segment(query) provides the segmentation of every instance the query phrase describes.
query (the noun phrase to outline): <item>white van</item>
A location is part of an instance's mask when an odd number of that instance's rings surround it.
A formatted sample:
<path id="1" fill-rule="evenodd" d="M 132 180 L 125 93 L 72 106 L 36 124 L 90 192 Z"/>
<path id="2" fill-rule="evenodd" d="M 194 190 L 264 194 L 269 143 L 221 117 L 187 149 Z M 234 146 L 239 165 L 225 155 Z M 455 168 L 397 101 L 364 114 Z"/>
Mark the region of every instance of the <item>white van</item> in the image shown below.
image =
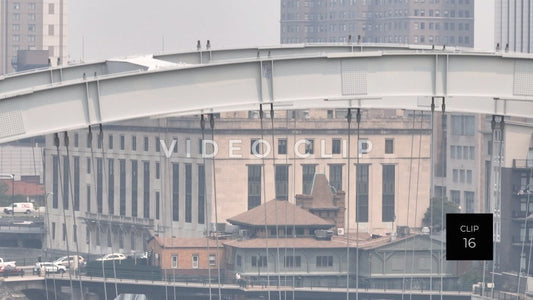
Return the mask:
<path id="1" fill-rule="evenodd" d="M 16 213 L 22 213 L 29 214 L 35 212 L 34 204 L 30 202 L 21 202 L 17 203 L 13 203 L 13 205 L 4 208 L 4 213 L 8 214 L 12 214 L 12 209 Z"/>

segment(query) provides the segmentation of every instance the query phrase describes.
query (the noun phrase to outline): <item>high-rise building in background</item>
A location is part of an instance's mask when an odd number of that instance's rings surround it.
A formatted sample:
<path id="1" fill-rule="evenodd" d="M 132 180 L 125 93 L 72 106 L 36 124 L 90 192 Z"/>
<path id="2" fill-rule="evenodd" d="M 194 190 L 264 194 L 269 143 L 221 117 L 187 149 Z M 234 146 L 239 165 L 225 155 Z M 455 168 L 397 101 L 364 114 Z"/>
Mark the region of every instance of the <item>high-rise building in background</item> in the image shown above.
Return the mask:
<path id="1" fill-rule="evenodd" d="M 441 45 L 447 45 L 461 47 L 473 47 L 474 41 L 474 0 L 365 0 L 361 1 L 351 0 L 281 0 L 281 43 L 359 42 L 368 43 L 387 43 Z"/>
<path id="2" fill-rule="evenodd" d="M 0 74 L 9 73 L 48 65 L 48 58 L 51 64 L 61 64 L 67 57 L 67 13 L 68 9 L 67 0 L 0 0 L 0 22 L 1 26 L 0 41 Z"/>
<path id="3" fill-rule="evenodd" d="M 533 53 L 533 4 L 531 1 L 503 0 L 495 0 L 495 41 L 501 49 L 507 50 L 513 52 L 520 52 Z"/>

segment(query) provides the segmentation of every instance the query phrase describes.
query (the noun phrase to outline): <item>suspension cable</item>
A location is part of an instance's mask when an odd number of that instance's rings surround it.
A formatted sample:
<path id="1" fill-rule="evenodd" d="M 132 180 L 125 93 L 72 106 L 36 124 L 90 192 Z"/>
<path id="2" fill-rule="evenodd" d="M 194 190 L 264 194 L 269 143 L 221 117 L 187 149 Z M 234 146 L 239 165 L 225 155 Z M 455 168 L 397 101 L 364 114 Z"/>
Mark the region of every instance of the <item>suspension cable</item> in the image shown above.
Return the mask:
<path id="1" fill-rule="evenodd" d="M 213 188 L 214 193 L 215 211 L 215 224 L 218 224 L 218 208 L 217 201 L 216 180 L 215 155 L 212 156 Z M 220 259 L 219 250 L 219 241 L 218 234 L 215 234 L 216 244 L 216 259 L 217 263 L 218 283 L 218 294 L 219 300 L 221 300 L 221 277 L 220 262 L 219 264 Z M 210 118 L 211 140 L 214 141 L 214 125 L 215 127 L 214 115 L 211 113 L 209 116 Z"/>
<path id="2" fill-rule="evenodd" d="M 280 288 L 281 283 L 280 264 L 279 238 L 279 229 L 278 214 L 276 213 L 275 216 L 276 241 L 276 252 L 277 256 L 276 260 L 276 264 L 278 276 L 278 290 L 279 298 L 280 300 L 282 295 Z M 274 130 L 275 132 L 274 123 L 274 113 L 273 102 L 270 105 L 270 114 L 271 122 L 272 130 L 271 128 L 272 141 L 272 145 L 275 145 L 275 137 Z M 272 151 L 272 164 L 275 170 L 276 166 L 275 161 L 276 157 L 275 155 L 275 151 Z M 277 212 L 277 206 L 278 202 L 275 200 L 275 211 Z M 288 166 L 286 166 L 287 170 L 287 181 L 288 179 Z M 287 202 L 288 200 L 288 189 L 287 191 Z M 295 263 L 293 260 L 293 264 Z M 264 153 L 261 154 L 264 155 Z"/>
<path id="3" fill-rule="evenodd" d="M 531 180 L 533 177 L 533 165 L 530 169 L 529 176 L 527 183 L 528 183 L 527 188 L 527 210 L 526 210 L 529 214 L 529 208 L 531 197 L 531 193 L 530 189 L 533 183 L 532 184 Z M 530 274 L 531 260 L 531 256 L 533 247 L 531 245 L 531 241 L 528 241 L 530 245 L 529 245 L 528 264 L 527 269 L 527 273 L 525 274 Z M 528 165 L 528 160 L 526 162 L 526 168 Z M 526 219 L 526 229 L 527 227 L 527 217 Z M 529 159 L 527 156 L 526 159 Z"/>
<path id="4" fill-rule="evenodd" d="M 505 117 L 501 116 L 500 121 L 499 132 L 500 132 L 498 160 L 498 170 L 496 180 L 496 184 L 498 191 L 497 195 L 498 199 L 495 202 L 495 206 L 494 208 L 498 218 L 501 226 L 501 173 L 503 157 L 504 130 L 504 118 Z M 496 256 L 497 247 L 493 247 L 494 254 L 492 268 L 492 273 L 491 282 L 494 284 L 495 271 L 495 261 L 499 261 Z M 494 298 L 494 285 L 492 286 L 491 293 L 491 297 Z M 520 279 L 520 276 L 517 278 Z M 494 137 L 493 140 L 494 142 Z"/>
<path id="5" fill-rule="evenodd" d="M 109 176 L 115 176 L 110 174 L 109 175 L 106 181 L 105 163 L 106 164 L 105 148 L 103 128 L 102 124 L 99 124 L 99 139 L 101 143 L 102 161 L 102 174 L 103 182 L 102 186 L 105 187 L 107 186 L 107 201 L 108 215 L 109 213 L 109 184 L 108 179 L 109 181 Z M 112 260 L 113 274 L 114 279 L 115 297 L 118 297 L 118 285 L 116 275 L 116 267 L 115 260 Z M 109 243 L 109 238 L 112 235 L 111 224 L 108 224 L 106 239 Z M 104 202 L 102 198 L 102 214 L 104 210 Z M 108 168 L 110 171 L 111 165 L 110 167 L 108 161 Z M 103 268 L 105 264 L 103 260 Z M 103 193 L 105 190 L 103 188 Z M 113 245 L 111 243 L 111 248 Z"/>
<path id="6" fill-rule="evenodd" d="M 267 213 L 267 208 L 266 191 L 265 168 L 266 167 L 264 162 L 265 160 L 264 155 L 262 155 L 262 179 L 263 183 L 262 188 L 263 192 L 264 210 L 265 234 L 265 243 L 267 272 L 266 272 L 268 292 L 268 300 L 270 300 L 270 279 L 268 267 L 269 254 L 268 241 L 268 236 Z M 264 118 L 262 104 L 260 104 L 260 109 L 259 113 L 260 117 L 261 135 L 261 140 L 265 139 L 264 138 L 263 117 Z M 262 265 L 262 260 L 260 255 L 258 258 L 258 264 Z M 264 146 L 262 142 L 262 151 Z M 274 172 L 275 175 L 275 169 Z"/>
<path id="7" fill-rule="evenodd" d="M 349 300 L 350 272 L 349 268 L 350 264 L 350 216 L 350 200 L 349 196 L 350 190 L 349 187 L 347 191 L 348 196 L 345 202 L 347 207 L 346 214 L 346 219 L 345 223 L 346 227 L 346 261 L 347 259 L 346 266 L 346 300 Z M 348 153 L 347 157 L 348 167 L 348 186 L 349 184 L 350 165 L 351 149 L 351 123 L 352 119 L 351 108 L 348 108 L 347 114 L 346 116 L 348 128 L 347 133 Z M 356 221 L 357 223 L 357 216 Z"/>
<path id="8" fill-rule="evenodd" d="M 434 186 L 433 188 L 434 182 L 434 123 L 435 103 L 435 99 L 433 96 L 431 99 L 431 130 L 430 153 L 430 199 L 429 203 L 430 211 L 430 267 L 429 287 L 430 293 L 430 300 L 432 300 L 433 296 L 433 289 L 432 285 L 433 281 L 433 244 L 431 241 L 431 236 L 433 233 L 433 204 L 432 206 L 434 191 Z"/>
<path id="9" fill-rule="evenodd" d="M 209 226 L 209 221 L 210 219 L 208 215 L 207 205 L 205 203 L 205 199 L 204 202 L 204 213 L 206 220 L 205 219 L 206 237 L 206 245 L 208 256 L 209 259 L 210 248 L 209 239 L 210 239 Z M 204 178 L 205 178 L 205 174 L 206 158 L 204 154 L 205 149 L 203 148 L 205 137 L 205 121 L 204 114 L 201 114 L 201 118 L 200 123 L 202 138 L 202 150 L 203 150 L 201 154 L 203 159 L 204 169 Z M 211 267 L 208 261 L 208 283 L 209 295 L 209 299 L 212 299 L 211 272 Z M 205 179 L 204 180 L 204 185 L 205 183 Z M 213 142 L 215 141 L 210 141 Z M 205 196 L 205 191 L 204 194 Z"/>
<path id="10" fill-rule="evenodd" d="M 97 171 L 97 166 L 95 167 L 94 147 L 93 142 L 93 135 L 91 126 L 89 126 L 88 129 L 88 141 L 90 142 L 91 156 L 91 161 L 94 180 L 94 191 L 97 199 L 98 197 L 98 186 L 97 188 L 98 182 L 97 175 L 98 169 Z M 107 285 L 104 266 L 102 262 L 102 269 L 103 283 L 105 300 L 107 300 Z M 98 236 L 100 235 L 100 225 L 98 222 L 97 225 L 95 232 L 97 236 L 94 238 L 98 237 L 98 240 L 100 240 Z M 91 199 L 88 199 L 90 206 Z M 98 203 L 97 206 L 97 213 L 98 211 Z M 89 250 L 90 248 L 90 243 L 89 245 Z M 103 174 L 103 169 L 102 172 Z"/>
<path id="11" fill-rule="evenodd" d="M 443 242 L 441 242 L 445 240 L 444 232 L 443 227 L 444 229 L 444 201 L 445 201 L 443 188 L 440 189 L 441 207 L 441 234 L 440 253 L 439 257 L 440 267 L 440 298 L 442 300 L 443 298 L 443 289 L 444 281 L 443 276 L 444 272 L 443 267 L 443 259 L 444 255 Z M 446 155 L 447 145 L 442 141 L 441 152 L 441 164 L 444 160 Z M 441 120 L 444 120 L 445 116 L 445 97 L 442 97 L 442 107 Z M 442 185 L 444 185 L 444 177 L 440 177 L 442 178 Z M 443 121 L 441 121 L 441 130 L 442 128 Z M 441 166 L 442 169 L 445 166 Z"/>
<path id="12" fill-rule="evenodd" d="M 296 157 L 295 153 L 292 153 L 293 177 L 293 186 L 294 200 L 295 204 L 292 208 L 292 221 L 293 219 L 292 228 L 292 233 L 293 237 L 292 242 L 292 257 L 296 256 L 295 245 L 296 227 L 295 221 L 296 217 L 296 189 L 295 191 L 296 183 Z M 296 117 L 293 120 L 293 130 L 292 128 L 293 141 L 294 142 L 290 144 L 296 143 Z M 296 279 L 293 273 L 292 280 L 292 299 L 294 300 L 295 296 L 295 287 Z M 288 129 L 289 120 L 289 116 L 287 112 L 286 119 L 287 129 Z M 287 130 L 287 138 L 286 147 L 288 147 L 289 143 L 289 133 Z M 288 159 L 288 153 L 286 156 L 286 162 Z"/>
<path id="13" fill-rule="evenodd" d="M 356 219 L 356 267 L 357 265 L 356 274 L 356 300 L 360 299 L 359 298 L 359 242 L 359 223 Z M 360 139 L 360 129 L 361 115 L 360 108 L 357 108 L 356 120 L 357 124 L 357 143 L 359 143 Z M 359 167 L 360 159 L 359 147 L 357 145 L 356 150 L 356 169 Z M 350 181 L 348 180 L 348 197 L 350 194 L 349 183 Z M 349 177 L 350 172 L 348 172 L 348 179 L 351 177 Z M 350 157 L 350 153 L 349 151 L 348 160 Z M 348 171 L 350 170 L 350 166 L 348 166 Z"/>
<path id="14" fill-rule="evenodd" d="M 416 182 L 415 207 L 414 219 L 416 223 L 417 218 L 418 206 L 419 187 L 420 171 L 421 161 L 422 143 L 423 121 L 424 117 L 423 116 L 423 111 L 421 111 L 420 120 L 419 144 L 418 153 L 417 175 Z M 413 282 L 414 273 L 413 271 L 411 272 L 410 287 L 410 300 L 412 300 Z M 414 247 L 414 242 L 412 245 L 412 259 L 411 263 L 412 265 L 411 270 L 415 270 L 414 269 L 414 263 L 415 259 L 414 252 L 415 254 Z"/>
<path id="15" fill-rule="evenodd" d="M 167 189 L 165 185 L 167 181 L 167 178 L 169 178 L 168 173 L 169 168 L 167 167 L 170 165 L 167 156 L 160 155 L 159 159 L 160 167 L 160 185 L 161 183 L 160 192 L 160 199 L 165 199 Z M 168 139 L 168 118 L 164 118 L 165 126 L 165 130 L 163 140 L 166 142 Z M 166 219 L 167 213 L 160 213 L 161 218 L 163 224 L 167 224 Z M 161 117 L 158 120 L 158 130 L 161 138 L 162 131 L 161 128 Z M 165 148 L 169 151 L 174 151 L 174 147 L 177 147 L 177 143 L 173 141 L 171 144 L 172 145 L 171 149 Z M 168 294 L 168 284 L 165 284 L 165 299 L 169 299 Z M 165 281 L 168 281 L 166 270 L 164 268 L 164 275 Z M 171 236 L 173 236 L 172 231 L 172 225 L 170 226 L 171 232 Z M 168 223 L 172 224 L 172 216 Z M 169 204 L 172 205 L 172 201 L 169 201 Z M 160 210 L 162 205 L 158 205 Z M 167 210 L 170 211 L 172 215 L 172 209 Z M 152 261 L 154 258 L 152 255 Z"/>
<path id="16" fill-rule="evenodd" d="M 413 130 L 411 134 L 411 141 L 409 163 L 408 189 L 407 202 L 407 218 L 406 223 L 408 227 L 409 225 L 410 206 L 411 200 L 411 181 L 413 164 L 414 148 L 414 135 L 416 119 L 416 111 L 413 111 Z M 402 295 L 401 299 L 404 300 L 405 284 L 405 277 L 407 270 L 407 242 L 404 246 L 404 271 L 402 277 Z"/>
<path id="17" fill-rule="evenodd" d="M 58 133 L 55 133 L 54 138 L 54 142 L 56 147 L 58 163 L 58 176 L 60 189 L 63 200 L 62 203 L 63 218 L 63 222 L 64 222 L 62 227 L 63 231 L 63 237 L 65 238 L 67 254 L 67 261 L 69 261 L 70 252 L 69 249 L 68 233 L 68 229 L 66 215 L 64 207 L 65 205 L 65 196 L 68 202 L 68 193 L 66 196 L 64 193 L 63 178 L 61 174 L 61 157 L 59 148 L 60 146 L 60 141 Z M 69 276 L 69 281 L 71 293 L 73 292 L 72 276 L 71 272 L 68 272 Z"/>
<path id="18" fill-rule="evenodd" d="M 74 204 L 75 204 L 74 199 L 74 188 L 72 182 L 72 176 L 68 176 L 68 183 L 70 187 L 69 189 L 71 198 L 71 209 L 73 221 L 74 236 L 75 238 L 74 240 L 76 252 L 76 256 L 73 262 L 77 270 L 79 282 L 81 299 L 84 300 L 83 289 L 83 285 L 80 272 L 79 250 L 77 226 L 75 209 Z M 67 132 L 65 130 L 64 135 L 64 142 L 66 150 L 67 157 L 67 161 L 69 161 L 69 165 L 68 167 L 70 173 L 70 160 L 69 141 L 69 137 Z M 79 208 L 79 191 L 78 192 L 78 210 Z M 79 171 L 79 156 L 78 158 L 78 173 Z M 70 256 L 68 259 L 70 265 Z M 79 189 L 79 183 L 77 188 Z"/>

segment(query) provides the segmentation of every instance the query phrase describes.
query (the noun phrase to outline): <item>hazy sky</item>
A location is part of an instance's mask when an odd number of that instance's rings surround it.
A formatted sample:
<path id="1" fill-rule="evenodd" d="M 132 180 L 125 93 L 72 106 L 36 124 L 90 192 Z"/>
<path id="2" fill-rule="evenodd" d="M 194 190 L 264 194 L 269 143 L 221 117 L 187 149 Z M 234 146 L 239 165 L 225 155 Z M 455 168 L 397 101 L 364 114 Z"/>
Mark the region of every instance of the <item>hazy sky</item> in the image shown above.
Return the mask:
<path id="1" fill-rule="evenodd" d="M 196 41 L 201 39 L 203 46 L 208 38 L 215 49 L 275 45 L 279 44 L 279 36 L 280 0 L 154 0 L 150 1 L 132 0 L 70 0 L 69 5 L 69 46 L 70 60 L 79 60 L 83 58 L 87 61 L 144 54 L 190 50 L 196 49 Z M 489 49 L 493 43 L 493 32 L 494 0 L 476 0 L 475 46 L 480 49 Z"/>

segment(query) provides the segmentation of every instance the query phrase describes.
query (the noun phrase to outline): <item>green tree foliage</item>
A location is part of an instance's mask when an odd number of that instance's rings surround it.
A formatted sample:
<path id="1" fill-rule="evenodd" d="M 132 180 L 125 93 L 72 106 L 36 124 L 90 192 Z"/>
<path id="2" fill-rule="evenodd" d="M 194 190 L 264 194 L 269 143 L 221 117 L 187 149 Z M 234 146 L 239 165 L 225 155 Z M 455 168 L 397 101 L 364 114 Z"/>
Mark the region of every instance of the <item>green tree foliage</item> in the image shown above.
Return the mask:
<path id="1" fill-rule="evenodd" d="M 445 228 L 445 224 L 444 224 L 447 213 L 458 213 L 459 209 L 457 205 L 453 202 L 447 200 L 447 198 L 433 198 L 431 201 L 430 206 L 425 213 L 422 221 L 425 226 L 432 228 L 432 231 L 439 231 L 444 228 Z"/>

